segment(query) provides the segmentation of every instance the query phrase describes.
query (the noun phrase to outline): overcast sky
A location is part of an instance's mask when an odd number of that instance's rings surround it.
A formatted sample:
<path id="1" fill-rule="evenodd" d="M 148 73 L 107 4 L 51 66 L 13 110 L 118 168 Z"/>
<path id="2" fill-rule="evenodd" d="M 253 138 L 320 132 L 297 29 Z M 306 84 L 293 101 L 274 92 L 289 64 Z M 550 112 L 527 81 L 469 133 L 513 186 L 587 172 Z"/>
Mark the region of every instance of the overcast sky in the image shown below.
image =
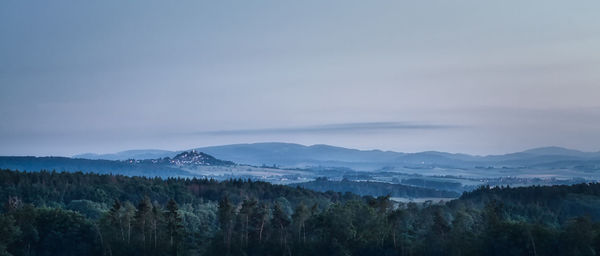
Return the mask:
<path id="1" fill-rule="evenodd" d="M 561 0 L 513 1 L 449 0 L 432 1 L 147 1 L 41 1 L 6 0 L 0 2 L 0 155 L 69 155 L 86 152 L 112 152 L 139 148 L 180 149 L 221 144 L 272 141 L 294 142 L 304 144 L 325 144 L 364 149 L 379 149 L 409 152 L 433 150 L 479 154 L 505 153 L 534 147 L 554 145 L 589 151 L 600 151 L 600 1 L 565 1 Z"/>

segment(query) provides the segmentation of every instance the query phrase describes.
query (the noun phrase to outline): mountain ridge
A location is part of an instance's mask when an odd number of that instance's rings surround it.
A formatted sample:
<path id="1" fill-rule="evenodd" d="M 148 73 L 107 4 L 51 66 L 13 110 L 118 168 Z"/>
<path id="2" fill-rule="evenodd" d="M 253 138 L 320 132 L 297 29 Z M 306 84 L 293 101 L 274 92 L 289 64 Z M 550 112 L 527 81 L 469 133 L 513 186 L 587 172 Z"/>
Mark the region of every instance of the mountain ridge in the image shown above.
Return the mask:
<path id="1" fill-rule="evenodd" d="M 256 143 L 240 143 L 201 147 L 184 150 L 141 149 L 126 150 L 113 153 L 106 153 L 102 154 L 89 152 L 85 153 L 72 155 L 72 158 L 97 159 L 113 160 L 144 159 L 142 155 L 148 155 L 152 154 L 164 157 L 168 156 L 172 157 L 179 153 L 186 151 L 195 150 L 200 151 L 206 148 L 241 147 L 248 146 L 287 146 L 300 147 L 314 149 L 320 148 L 337 149 L 359 152 L 371 152 L 397 154 L 421 154 L 426 153 L 465 156 L 486 158 L 484 157 L 504 156 L 514 154 L 523 153 L 540 155 L 541 154 L 547 155 L 564 153 L 575 154 L 600 155 L 600 151 L 585 151 L 557 146 L 549 146 L 537 147 L 515 152 L 509 152 L 502 154 L 494 154 L 482 155 L 457 152 L 449 152 L 433 150 L 429 150 L 416 152 L 403 152 L 390 150 L 372 149 L 357 149 L 325 144 L 319 144 L 305 145 L 296 143 L 278 142 L 258 142 Z M 150 157 L 146 159 L 152 159 Z"/>
<path id="2" fill-rule="evenodd" d="M 555 146 L 534 148 L 523 151 L 498 155 L 473 155 L 461 153 L 452 153 L 437 151 L 429 151 L 410 153 L 376 150 L 363 150 L 318 144 L 308 146 L 294 143 L 268 142 L 256 143 L 234 144 L 204 147 L 191 149 L 200 152 L 204 152 L 219 159 L 224 159 L 240 164 L 259 166 L 279 166 L 289 168 L 331 167 L 344 167 L 359 170 L 375 170 L 392 166 L 399 167 L 420 168 L 427 167 L 431 168 L 440 167 L 446 168 L 505 167 L 511 168 L 533 166 L 537 168 L 567 168 L 578 166 L 577 162 L 590 163 L 600 159 L 600 152 L 586 152 Z M 147 155 L 158 157 L 172 157 L 184 151 L 149 150 L 129 150 L 111 154 L 99 155 L 89 154 L 73 156 L 77 158 L 102 159 L 126 158 L 141 159 Z"/>

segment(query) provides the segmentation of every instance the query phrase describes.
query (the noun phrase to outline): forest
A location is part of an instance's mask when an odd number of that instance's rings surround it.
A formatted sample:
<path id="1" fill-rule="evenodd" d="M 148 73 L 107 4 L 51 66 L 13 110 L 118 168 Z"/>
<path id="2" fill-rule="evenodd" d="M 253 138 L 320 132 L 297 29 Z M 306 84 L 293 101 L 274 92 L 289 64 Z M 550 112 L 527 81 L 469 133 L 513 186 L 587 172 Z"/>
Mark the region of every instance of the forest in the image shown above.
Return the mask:
<path id="1" fill-rule="evenodd" d="M 441 198 L 454 198 L 459 196 L 458 192 L 437 189 L 397 184 L 369 181 L 351 181 L 347 179 L 343 179 L 340 181 L 335 181 L 329 180 L 325 177 L 319 177 L 314 180 L 309 182 L 290 184 L 292 186 L 297 186 L 317 191 L 321 191 L 325 192 L 330 190 L 344 192 L 349 192 L 360 195 L 384 196 L 388 195 L 392 197 L 414 198 L 425 197 L 430 198 L 434 197 Z M 445 184 L 442 182 L 435 182 L 441 184 Z"/>
<path id="2" fill-rule="evenodd" d="M 205 179 L 127 177 L 120 175 L 45 171 L 27 172 L 0 169 L 0 197 L 3 201 L 0 219 L 0 255 L 597 255 L 600 251 L 600 183 L 525 187 L 481 187 L 449 202 L 401 203 L 390 200 L 389 196 L 360 196 L 352 193 L 318 192 L 302 188 L 245 180 L 218 181 Z"/>

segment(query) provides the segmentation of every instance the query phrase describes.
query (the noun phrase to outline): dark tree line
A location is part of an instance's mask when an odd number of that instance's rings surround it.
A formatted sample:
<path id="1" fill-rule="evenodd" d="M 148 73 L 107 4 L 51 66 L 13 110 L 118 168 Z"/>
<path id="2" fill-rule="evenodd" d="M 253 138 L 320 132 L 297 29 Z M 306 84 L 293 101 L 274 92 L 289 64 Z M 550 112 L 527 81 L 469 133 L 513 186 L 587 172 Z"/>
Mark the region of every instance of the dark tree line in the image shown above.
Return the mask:
<path id="1" fill-rule="evenodd" d="M 380 182 L 365 181 L 357 182 L 344 179 L 340 181 L 331 181 L 323 177 L 309 182 L 294 184 L 295 186 L 323 192 L 331 190 L 349 192 L 360 195 L 384 196 L 389 195 L 393 197 L 416 198 L 430 197 L 443 198 L 455 198 L 460 196 L 459 193 L 453 191 L 441 190 L 446 188 L 440 185 L 437 189 L 411 186 L 400 184 L 395 184 Z M 432 183 L 438 185 L 444 182 Z"/>
<path id="2" fill-rule="evenodd" d="M 393 202 L 389 197 L 361 197 L 351 194 L 325 193 L 258 182 L 235 180 L 219 182 L 209 180 L 161 179 L 90 174 L 45 172 L 27 173 L 4 170 L 0 172 L 0 194 L 4 201 L 0 218 L 0 255 L 597 255 L 600 251 L 600 184 L 581 184 L 570 186 L 515 188 L 497 188 L 483 187 L 465 194 L 459 199 L 444 203 L 427 202 L 422 204 Z"/>
<path id="3" fill-rule="evenodd" d="M 290 207 L 304 201 L 322 208 L 332 202 L 360 197 L 355 195 L 330 192 L 324 193 L 261 182 L 239 180 L 232 180 L 219 182 L 209 179 L 197 179 L 128 177 L 119 175 L 71 173 L 49 171 L 33 172 L 22 172 L 6 170 L 0 170 L 0 198 L 5 202 L 0 220 L 7 225 L 0 237 L 0 252 L 9 252 L 16 255 L 84 255 L 79 251 L 86 251 L 88 255 L 121 255 L 125 254 L 142 255 L 159 255 L 167 251 L 181 255 L 203 253 L 209 248 L 220 226 L 217 220 L 218 200 L 226 194 L 233 204 L 238 204 L 251 197 L 261 201 L 262 210 L 266 211 L 266 204 L 276 200 L 285 200 Z M 39 216 L 58 216 L 64 216 L 75 230 L 45 228 L 46 222 L 37 221 Z M 86 241 L 70 240 L 70 236 L 57 235 L 64 231 L 71 235 L 75 231 L 88 234 Z M 60 237 L 62 242 L 78 246 L 57 246 L 55 250 L 47 246 L 60 244 L 49 241 L 46 236 L 49 231 L 52 237 Z M 54 215 L 39 215 L 51 210 Z M 247 240 L 252 239 L 248 233 Z M 89 250 L 80 248 L 95 248 Z"/>
<path id="4" fill-rule="evenodd" d="M 221 228 L 208 251 L 209 255 L 224 253 L 228 255 L 596 255 L 600 250 L 600 223 L 592 221 L 588 216 L 573 217 L 559 225 L 549 223 L 537 222 L 533 219 L 515 218 L 510 212 L 511 207 L 499 201 L 490 200 L 481 209 L 467 201 L 461 201 L 445 204 L 428 203 L 421 205 L 411 203 L 398 205 L 386 197 L 368 198 L 335 203 L 323 210 L 300 204 L 291 211 L 285 209 L 285 205 L 276 202 L 264 211 L 257 211 L 260 203 L 251 199 L 235 206 L 226 197 L 219 202 L 219 221 Z"/>
<path id="5" fill-rule="evenodd" d="M 118 200 L 99 220 L 92 220 L 77 212 L 60 208 L 42 207 L 35 207 L 29 204 L 22 204 L 16 198 L 11 198 L 12 203 L 6 205 L 0 220 L 0 224 L 4 227 L 3 234 L 0 244 L 4 254 L 25 255 L 171 255 L 184 254 L 184 249 L 181 238 L 184 234 L 183 223 L 175 202 L 171 200 L 164 208 L 156 204 L 152 204 L 148 198 L 140 201 L 136 208 L 128 202 L 122 203 Z"/>

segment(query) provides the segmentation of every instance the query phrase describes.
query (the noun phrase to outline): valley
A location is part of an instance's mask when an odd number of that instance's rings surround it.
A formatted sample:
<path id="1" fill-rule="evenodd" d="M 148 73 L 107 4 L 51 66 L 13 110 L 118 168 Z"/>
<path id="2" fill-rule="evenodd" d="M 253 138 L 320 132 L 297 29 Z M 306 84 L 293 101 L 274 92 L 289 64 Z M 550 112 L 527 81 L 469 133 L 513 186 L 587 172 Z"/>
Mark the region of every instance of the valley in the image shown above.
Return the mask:
<path id="1" fill-rule="evenodd" d="M 432 197 L 431 193 L 445 193 L 447 198 L 457 197 L 465 191 L 471 191 L 481 186 L 512 186 L 510 187 L 564 185 L 600 181 L 600 154 L 553 147 L 536 149 L 503 155 L 485 156 L 476 156 L 438 152 L 402 153 L 387 151 L 350 149 L 324 145 L 307 146 L 285 143 L 257 143 L 253 144 L 238 144 L 178 151 L 152 150 L 134 150 L 111 154 L 84 154 L 71 157 L 0 157 L 0 168 L 31 171 L 50 170 L 73 172 L 87 172 L 121 174 L 131 176 L 199 178 L 206 178 L 221 181 L 235 179 L 260 181 L 293 186 L 309 186 L 320 191 L 351 192 L 362 195 L 382 196 L 387 194 L 405 200 Z M 393 186 L 399 186 L 413 193 L 397 195 Z M 313 186 L 317 180 L 331 182 L 327 185 Z M 429 193 L 414 193 L 424 189 Z M 350 186 L 338 186 L 334 184 L 347 184 Z M 364 191 L 379 191 L 374 193 Z"/>

